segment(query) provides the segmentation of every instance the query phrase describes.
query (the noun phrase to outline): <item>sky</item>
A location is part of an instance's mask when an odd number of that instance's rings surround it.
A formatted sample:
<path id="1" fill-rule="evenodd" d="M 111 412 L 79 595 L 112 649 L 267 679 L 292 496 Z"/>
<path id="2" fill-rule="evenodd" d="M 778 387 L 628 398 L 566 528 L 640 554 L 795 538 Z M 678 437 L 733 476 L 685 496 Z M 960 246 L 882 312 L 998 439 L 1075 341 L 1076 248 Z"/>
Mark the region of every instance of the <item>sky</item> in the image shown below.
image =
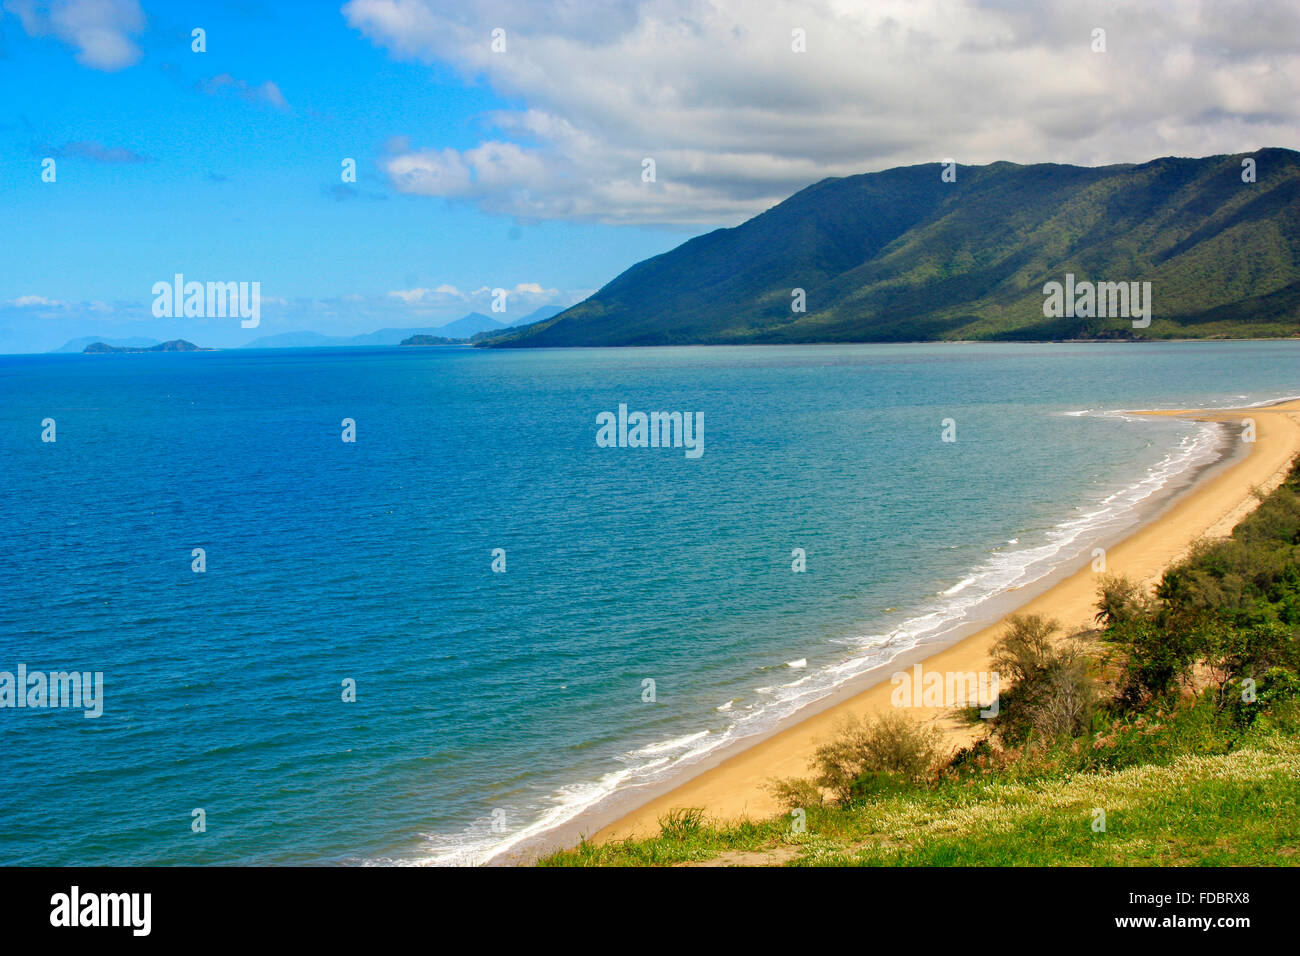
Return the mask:
<path id="1" fill-rule="evenodd" d="M 812 0 L 606 0 L 381 0 L 197 3 L 138 0 L 0 0 L 0 352 L 47 351 L 77 336 L 181 338 L 224 348 L 288 330 L 354 335 L 384 327 L 436 327 L 472 311 L 490 313 L 493 290 L 504 289 L 508 321 L 542 306 L 577 303 L 633 264 L 713 228 L 734 226 L 822 178 L 938 161 L 1102 164 L 1300 146 L 1300 2 L 1132 0 Z M 153 286 L 179 273 L 188 281 L 259 282 L 262 306 L 256 330 L 228 317 L 155 317 Z M 355 161 L 356 182 L 342 179 L 348 159 Z"/>

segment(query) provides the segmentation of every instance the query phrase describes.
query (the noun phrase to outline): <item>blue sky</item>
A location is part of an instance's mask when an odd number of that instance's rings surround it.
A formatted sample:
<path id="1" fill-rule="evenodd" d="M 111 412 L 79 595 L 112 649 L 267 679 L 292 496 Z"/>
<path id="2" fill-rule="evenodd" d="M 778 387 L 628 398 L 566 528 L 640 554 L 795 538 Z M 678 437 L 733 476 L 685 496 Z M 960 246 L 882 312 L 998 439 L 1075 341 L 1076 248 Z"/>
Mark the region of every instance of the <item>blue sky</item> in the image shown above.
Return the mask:
<path id="1" fill-rule="evenodd" d="M 1268 0 L 875 0 L 867 4 L 817 0 L 399 0 L 183 3 L 148 0 L 0 0 L 0 150 L 0 352 L 47 350 L 77 336 L 177 338 L 223 347 L 294 329 L 351 335 L 380 328 L 436 326 L 490 306 L 491 289 L 508 289 L 508 318 L 579 300 L 633 264 L 712 228 L 735 225 L 821 178 L 943 160 L 1100 164 L 1300 146 L 1300 7 Z M 151 287 L 180 271 L 190 281 L 259 281 L 263 304 L 260 328 L 247 330 L 230 320 L 153 318 Z M 341 182 L 341 160 L 356 159 L 358 182 Z M 191 30 L 206 30 L 206 53 L 192 52 Z M 56 181 L 41 181 L 45 158 L 56 162 Z"/>
<path id="2" fill-rule="evenodd" d="M 335 8 L 319 4 L 229 5 L 144 4 L 148 27 L 137 35 L 138 61 L 110 70 L 79 62 L 77 47 L 52 35 L 29 37 L 14 13 L 4 16 L 0 132 L 7 172 L 0 181 L 0 303 L 0 351 L 45 350 L 76 335 L 200 337 L 201 344 L 238 345 L 256 336 L 304 327 L 328 333 L 366 332 L 382 326 L 438 325 L 476 309 L 488 312 L 487 298 L 473 289 L 537 285 L 544 291 L 506 297 L 510 314 L 549 303 L 571 304 L 636 261 L 675 246 L 691 233 L 680 228 L 619 226 L 557 220 L 526 222 L 441 198 L 403 194 L 391 188 L 377 164 L 393 141 L 412 137 L 440 147 L 468 149 L 492 134 L 487 114 L 511 105 L 483 82 L 437 64 L 396 62 L 349 26 Z M 153 320 L 151 286 L 179 271 L 191 280 L 259 280 L 264 301 L 262 323 L 255 332 L 229 322 L 195 331 L 181 319 Z M 390 291 L 444 287 L 468 294 L 416 312 Z M 341 160 L 356 159 L 356 186 L 341 182 Z M 205 28 L 207 53 L 192 52 L 190 30 Z M 55 183 L 41 181 L 42 158 L 55 157 Z M 321 314 L 308 302 L 331 303 Z"/>

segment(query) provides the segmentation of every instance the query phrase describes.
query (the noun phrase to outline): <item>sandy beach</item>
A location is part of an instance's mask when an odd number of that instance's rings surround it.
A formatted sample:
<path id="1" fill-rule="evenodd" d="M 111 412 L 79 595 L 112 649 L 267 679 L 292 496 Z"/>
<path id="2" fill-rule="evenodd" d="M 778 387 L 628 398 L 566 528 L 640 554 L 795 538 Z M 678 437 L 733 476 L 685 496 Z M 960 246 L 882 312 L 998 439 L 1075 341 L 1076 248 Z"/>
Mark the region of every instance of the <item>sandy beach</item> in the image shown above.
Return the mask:
<path id="1" fill-rule="evenodd" d="M 1257 504 L 1256 491 L 1270 492 L 1281 481 L 1292 459 L 1300 452 L 1300 399 L 1267 406 L 1235 410 L 1143 412 L 1230 423 L 1239 447 L 1221 466 L 1208 469 L 1195 483 L 1169 501 L 1153 518 L 1107 549 L 1105 570 L 1151 584 L 1198 539 L 1223 537 Z M 847 714 L 867 715 L 888 709 L 893 688 L 885 672 L 870 686 L 764 738 L 626 813 L 591 836 L 597 842 L 658 833 L 658 820 L 674 808 L 701 808 L 715 821 L 770 817 L 780 809 L 765 787 L 775 778 L 809 776 L 809 761 L 817 746 L 832 735 L 836 724 Z M 1011 612 L 1041 615 L 1061 622 L 1065 634 L 1091 625 L 1100 575 L 1087 566 L 1061 579 Z M 1004 618 L 921 660 L 926 671 L 989 671 L 989 652 L 1004 629 Z M 974 736 L 979 730 L 959 725 L 943 709 L 917 707 L 910 710 L 917 719 L 938 722 L 952 748 Z M 1254 419 L 1255 442 L 1244 442 L 1245 419 Z M 904 669 L 901 662 L 888 671 Z"/>

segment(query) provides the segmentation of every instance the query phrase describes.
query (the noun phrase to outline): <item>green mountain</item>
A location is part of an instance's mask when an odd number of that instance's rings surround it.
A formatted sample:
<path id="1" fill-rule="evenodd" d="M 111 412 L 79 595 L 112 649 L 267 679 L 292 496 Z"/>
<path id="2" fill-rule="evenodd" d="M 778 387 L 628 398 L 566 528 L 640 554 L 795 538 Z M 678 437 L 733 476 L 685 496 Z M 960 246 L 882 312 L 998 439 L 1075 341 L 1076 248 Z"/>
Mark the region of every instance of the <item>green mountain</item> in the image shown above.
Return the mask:
<path id="1" fill-rule="evenodd" d="M 1254 153 L 1090 168 L 1055 164 L 959 166 L 955 182 L 943 182 L 939 163 L 820 181 L 738 227 L 713 231 L 630 268 L 584 301 L 546 321 L 479 340 L 488 347 L 601 346 L 935 340 L 1288 336 L 1300 334 L 1300 152 L 1272 147 Z M 1151 282 L 1152 319 L 1149 328 L 1135 329 L 1130 318 L 1045 317 L 1043 285 L 1065 281 L 1068 272 L 1079 282 Z M 791 310 L 795 289 L 805 290 L 806 312 Z M 1256 182 L 1243 182 L 1243 160 L 1254 159 Z"/>

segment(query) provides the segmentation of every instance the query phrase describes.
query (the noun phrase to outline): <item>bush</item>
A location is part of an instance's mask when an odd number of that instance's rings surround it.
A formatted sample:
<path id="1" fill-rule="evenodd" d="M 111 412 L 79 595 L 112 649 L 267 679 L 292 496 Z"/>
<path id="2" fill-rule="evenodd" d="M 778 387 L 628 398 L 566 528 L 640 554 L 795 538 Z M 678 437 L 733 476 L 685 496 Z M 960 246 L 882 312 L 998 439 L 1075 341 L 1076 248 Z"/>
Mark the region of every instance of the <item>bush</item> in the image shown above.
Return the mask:
<path id="1" fill-rule="evenodd" d="M 928 776 L 938 761 L 941 735 L 937 727 L 918 724 L 897 711 L 890 711 L 865 721 L 851 716 L 841 723 L 834 739 L 816 750 L 812 764 L 817 773 L 813 783 L 829 791 L 842 803 L 852 801 L 855 787 L 861 790 L 872 785 L 863 779 L 866 774 L 893 774 L 902 782 L 916 782 Z"/>
<path id="2" fill-rule="evenodd" d="M 1236 626 L 1249 627 L 1272 622 L 1294 625 L 1300 621 L 1300 462 L 1283 485 L 1262 501 L 1258 508 L 1237 525 L 1230 539 L 1197 545 L 1187 559 L 1165 573 L 1157 592 L 1162 622 L 1174 622 L 1193 617 L 1211 615 Z"/>
<path id="3" fill-rule="evenodd" d="M 1050 665 L 1053 658 L 1053 637 L 1060 627 L 1057 621 L 1044 619 L 1036 615 L 1014 615 L 1009 618 L 1007 631 L 992 649 L 993 662 L 1001 679 L 1009 677 L 1016 685 L 1031 681 Z"/>
<path id="4" fill-rule="evenodd" d="M 1268 710 L 1280 710 L 1282 705 L 1300 699 L 1300 675 L 1280 667 L 1270 669 L 1258 680 L 1256 690 L 1256 702 Z"/>
<path id="5" fill-rule="evenodd" d="M 1167 694 L 1175 685 L 1187 681 L 1193 666 L 1207 646 L 1208 637 L 1205 623 L 1195 618 L 1161 622 L 1147 620 L 1134 620 L 1113 626 L 1106 631 L 1106 639 L 1121 646 L 1127 655 L 1119 692 L 1121 706 L 1130 709 L 1138 708 L 1156 697 Z"/>
<path id="6" fill-rule="evenodd" d="M 1097 623 L 1108 626 L 1150 616 L 1153 610 L 1151 601 L 1139 584 L 1121 575 L 1106 575 L 1102 579 L 1099 589 L 1098 611 L 1094 618 Z"/>
<path id="7" fill-rule="evenodd" d="M 982 737 L 966 747 L 960 749 L 954 753 L 942 770 L 942 776 L 951 779 L 960 779 L 967 776 L 981 774 L 1000 767 L 1007 762 L 1007 754 L 994 749 L 988 737 Z"/>
<path id="8" fill-rule="evenodd" d="M 1065 736 L 1078 736 L 1090 728 L 1097 695 L 1090 665 L 1083 643 L 1076 639 L 1059 643 L 1052 640 L 1060 625 L 1035 615 L 1010 617 L 1006 633 L 992 648 L 993 663 L 1001 679 L 1011 677 L 1012 687 L 999 693 L 998 714 L 992 720 L 996 732 L 1006 743 L 1019 744 L 1029 739 L 1052 740 Z"/>
<path id="9" fill-rule="evenodd" d="M 1103 727 L 1079 755 L 1078 770 L 1118 769 L 1145 764 L 1165 765 L 1185 754 L 1215 754 L 1231 752 L 1240 733 L 1229 718 L 1216 708 L 1211 694 L 1194 698 L 1162 697 L 1151 701 L 1142 711 L 1122 714 Z"/>
<path id="10" fill-rule="evenodd" d="M 1048 666 L 1038 679 L 1032 694 L 1028 695 L 1028 717 L 1035 736 L 1040 739 L 1053 739 L 1078 736 L 1089 730 L 1096 701 L 1096 690 L 1090 671 L 1089 662 L 1080 643 L 1071 641 L 1059 648 Z"/>
<path id="11" fill-rule="evenodd" d="M 1249 626 L 1235 626 L 1221 620 L 1215 620 L 1205 629 L 1206 661 L 1222 694 L 1229 683 L 1246 678 L 1258 679 L 1266 672 L 1300 670 L 1300 641 L 1295 628 L 1278 621 L 1269 621 Z"/>
<path id="12" fill-rule="evenodd" d="M 1300 675 L 1281 667 L 1273 667 L 1255 677 L 1250 676 L 1232 677 L 1219 688 L 1219 701 L 1238 727 L 1248 728 L 1260 717 L 1270 713 L 1280 714 L 1285 712 L 1300 699 Z M 1245 684 L 1246 679 L 1253 682 L 1249 685 Z"/>
<path id="13" fill-rule="evenodd" d="M 801 778 L 784 778 L 775 780 L 768 784 L 768 788 L 780 805 L 787 811 L 822 806 L 823 796 L 819 788 L 812 781 Z"/>

